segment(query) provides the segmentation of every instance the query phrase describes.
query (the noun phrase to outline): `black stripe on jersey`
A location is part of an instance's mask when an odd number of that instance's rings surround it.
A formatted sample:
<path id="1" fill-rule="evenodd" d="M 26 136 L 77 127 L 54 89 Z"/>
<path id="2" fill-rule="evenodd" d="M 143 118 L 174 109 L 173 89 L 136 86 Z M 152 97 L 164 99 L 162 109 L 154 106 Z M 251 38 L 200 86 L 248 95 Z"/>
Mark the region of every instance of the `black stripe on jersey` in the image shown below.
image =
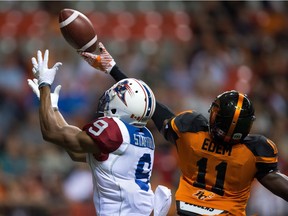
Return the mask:
<path id="1" fill-rule="evenodd" d="M 187 113 L 183 113 L 175 117 L 175 123 L 177 127 L 180 132 L 195 132 L 204 131 L 204 132 L 208 131 L 208 120 L 201 114 L 197 112 L 185 112 Z"/>

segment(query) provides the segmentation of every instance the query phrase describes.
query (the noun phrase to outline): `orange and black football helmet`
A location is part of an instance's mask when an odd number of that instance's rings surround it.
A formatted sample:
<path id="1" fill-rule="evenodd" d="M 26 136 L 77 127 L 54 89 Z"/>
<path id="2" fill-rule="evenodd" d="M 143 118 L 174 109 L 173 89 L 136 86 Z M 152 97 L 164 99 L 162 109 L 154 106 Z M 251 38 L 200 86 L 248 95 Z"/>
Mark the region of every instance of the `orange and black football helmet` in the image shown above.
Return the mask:
<path id="1" fill-rule="evenodd" d="M 211 105 L 209 111 L 210 115 L 209 122 L 209 132 L 212 137 L 213 141 L 217 143 L 221 143 L 236 144 L 241 142 L 248 134 L 250 130 L 255 119 L 254 108 L 251 102 L 246 95 L 234 90 L 228 91 L 218 95 L 214 101 Z"/>

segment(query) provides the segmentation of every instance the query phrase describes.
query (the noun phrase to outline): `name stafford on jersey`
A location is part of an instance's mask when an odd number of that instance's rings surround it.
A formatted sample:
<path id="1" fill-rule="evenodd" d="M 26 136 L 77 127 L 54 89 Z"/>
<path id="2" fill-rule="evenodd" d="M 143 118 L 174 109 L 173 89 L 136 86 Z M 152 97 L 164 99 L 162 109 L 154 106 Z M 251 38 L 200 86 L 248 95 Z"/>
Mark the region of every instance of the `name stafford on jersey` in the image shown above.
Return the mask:
<path id="1" fill-rule="evenodd" d="M 143 136 L 139 134 L 134 134 L 134 142 L 131 144 L 135 144 L 133 145 L 141 147 L 146 147 L 150 149 L 154 149 L 155 148 L 154 143 L 152 139 L 152 138 L 145 136 Z"/>

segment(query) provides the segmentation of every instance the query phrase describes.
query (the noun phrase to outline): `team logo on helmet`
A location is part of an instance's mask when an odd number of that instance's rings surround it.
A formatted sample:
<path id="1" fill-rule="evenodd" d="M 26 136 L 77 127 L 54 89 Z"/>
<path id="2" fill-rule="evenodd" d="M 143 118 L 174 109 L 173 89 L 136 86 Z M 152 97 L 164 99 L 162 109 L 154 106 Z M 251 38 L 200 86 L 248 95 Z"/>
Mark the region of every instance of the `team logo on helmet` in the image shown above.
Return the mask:
<path id="1" fill-rule="evenodd" d="M 236 140 L 240 140 L 242 137 L 242 133 L 237 133 L 233 134 L 233 135 L 232 139 Z"/>
<path id="2" fill-rule="evenodd" d="M 128 80 L 124 80 L 123 82 L 118 83 L 118 85 L 114 88 L 113 89 L 113 90 L 119 98 L 125 105 L 126 107 L 127 105 L 127 103 L 125 98 L 125 94 L 128 90 L 128 92 L 131 96 L 133 93 L 132 89 L 131 88 L 128 84 L 129 82 Z"/>

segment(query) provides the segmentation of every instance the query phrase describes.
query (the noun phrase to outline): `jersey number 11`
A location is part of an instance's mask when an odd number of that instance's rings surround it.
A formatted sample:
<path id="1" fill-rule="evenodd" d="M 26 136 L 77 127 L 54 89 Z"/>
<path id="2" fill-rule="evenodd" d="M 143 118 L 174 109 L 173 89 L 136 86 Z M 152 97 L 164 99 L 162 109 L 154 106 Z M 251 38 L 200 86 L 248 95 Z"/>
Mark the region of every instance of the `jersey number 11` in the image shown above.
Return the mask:
<path id="1" fill-rule="evenodd" d="M 214 187 L 213 185 L 211 191 L 221 196 L 225 195 L 224 194 L 224 183 L 227 165 L 227 163 L 223 161 L 222 160 L 215 168 L 215 169 L 217 172 L 216 181 Z M 196 182 L 193 183 L 193 186 L 205 189 L 207 189 L 206 186 L 205 179 L 207 164 L 208 159 L 204 157 L 197 161 L 198 170 L 198 174 L 197 177 Z"/>

